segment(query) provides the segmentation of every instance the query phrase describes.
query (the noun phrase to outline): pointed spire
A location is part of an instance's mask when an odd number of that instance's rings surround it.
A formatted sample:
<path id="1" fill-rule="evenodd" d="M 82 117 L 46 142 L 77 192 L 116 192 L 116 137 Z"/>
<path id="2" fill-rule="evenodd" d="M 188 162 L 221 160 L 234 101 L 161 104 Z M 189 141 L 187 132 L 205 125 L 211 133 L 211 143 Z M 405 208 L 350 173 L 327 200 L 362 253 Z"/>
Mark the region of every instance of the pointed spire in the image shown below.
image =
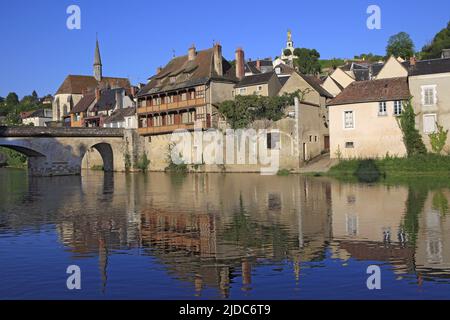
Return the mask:
<path id="1" fill-rule="evenodd" d="M 96 37 L 96 45 L 94 61 L 94 66 L 99 65 L 101 66 L 102 65 L 101 60 L 100 51 L 99 46 L 98 37 Z"/>
<path id="2" fill-rule="evenodd" d="M 96 46 L 94 60 L 94 76 L 95 78 L 99 83 L 102 79 L 102 65 L 100 51 L 99 47 L 98 36 L 96 36 Z"/>

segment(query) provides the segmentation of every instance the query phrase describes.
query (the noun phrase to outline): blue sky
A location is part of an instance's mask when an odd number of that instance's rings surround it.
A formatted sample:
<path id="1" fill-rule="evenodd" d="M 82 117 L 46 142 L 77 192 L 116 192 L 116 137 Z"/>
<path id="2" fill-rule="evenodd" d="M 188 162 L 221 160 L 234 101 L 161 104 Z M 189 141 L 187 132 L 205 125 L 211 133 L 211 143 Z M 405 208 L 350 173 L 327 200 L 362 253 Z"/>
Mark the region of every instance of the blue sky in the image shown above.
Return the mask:
<path id="1" fill-rule="evenodd" d="M 231 0 L 226 1 L 200 0 L 189 1 L 181 0 L 164 1 L 142 0 L 42 0 L 38 1 L 10 0 L 0 0 L 0 96 L 6 96 L 8 92 L 15 91 L 21 96 L 28 94 L 34 89 L 41 95 L 55 92 L 67 74 L 84 74 L 91 75 L 96 32 L 98 32 L 101 49 L 104 75 L 128 77 L 133 83 L 144 82 L 159 66 L 168 63 L 175 49 L 177 55 L 185 54 L 189 46 L 195 43 L 198 49 L 210 48 L 214 40 L 220 41 L 226 58 L 233 59 L 235 49 L 240 46 L 244 48 L 246 57 L 253 59 L 280 55 L 281 49 L 285 46 L 287 29 L 291 28 L 296 47 L 316 48 L 324 58 L 343 57 L 351 58 L 356 54 L 368 52 L 384 54 L 387 41 L 390 36 L 401 31 L 410 33 L 418 49 L 431 40 L 436 32 L 445 27 L 450 19 L 450 0 L 430 0 L 426 2 L 412 1 L 373 0 L 312 1 L 292 0 L 277 1 Z M 372 4 L 380 5 L 382 16 L 382 30 L 370 30 L 366 28 L 367 7 Z M 67 7 L 73 3 L 81 7 L 81 30 L 70 30 L 66 28 Z"/>

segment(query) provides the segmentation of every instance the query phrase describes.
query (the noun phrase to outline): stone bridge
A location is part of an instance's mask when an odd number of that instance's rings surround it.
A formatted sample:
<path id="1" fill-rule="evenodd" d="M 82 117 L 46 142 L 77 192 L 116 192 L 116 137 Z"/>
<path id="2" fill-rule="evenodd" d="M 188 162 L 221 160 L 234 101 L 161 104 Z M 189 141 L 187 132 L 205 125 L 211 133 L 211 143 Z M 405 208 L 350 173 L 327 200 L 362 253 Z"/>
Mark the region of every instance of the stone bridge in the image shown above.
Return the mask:
<path id="1" fill-rule="evenodd" d="M 0 127 L 0 147 L 5 147 L 20 152 L 28 157 L 28 162 L 29 174 L 36 176 L 53 176 L 76 175 L 81 174 L 81 166 L 83 158 L 87 151 L 93 148 L 99 152 L 102 158 L 105 171 L 125 171 L 125 154 L 129 145 L 126 130 L 122 129 L 104 128 L 49 128 L 33 127 Z"/>

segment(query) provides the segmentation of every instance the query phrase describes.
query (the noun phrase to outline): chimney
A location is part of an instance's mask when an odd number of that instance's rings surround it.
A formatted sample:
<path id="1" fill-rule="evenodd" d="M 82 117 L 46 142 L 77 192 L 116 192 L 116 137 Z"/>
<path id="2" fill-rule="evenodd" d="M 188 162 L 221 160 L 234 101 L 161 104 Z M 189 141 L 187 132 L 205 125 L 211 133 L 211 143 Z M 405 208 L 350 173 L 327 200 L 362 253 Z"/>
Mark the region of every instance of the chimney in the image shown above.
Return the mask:
<path id="1" fill-rule="evenodd" d="M 256 62 L 256 67 L 260 72 L 261 70 L 261 60 L 258 59 Z"/>
<path id="2" fill-rule="evenodd" d="M 130 93 L 132 97 L 135 97 L 136 96 L 137 88 L 138 87 L 132 86 L 130 88 Z"/>
<path id="3" fill-rule="evenodd" d="M 95 90 L 95 101 L 98 102 L 100 100 L 101 92 L 99 87 L 96 87 Z"/>
<path id="4" fill-rule="evenodd" d="M 122 109 L 123 107 L 123 102 L 122 89 L 117 89 L 115 92 L 116 108 L 114 109 Z"/>
<path id="5" fill-rule="evenodd" d="M 157 75 L 162 72 L 162 67 L 158 66 L 160 67 L 157 67 L 156 74 Z"/>
<path id="6" fill-rule="evenodd" d="M 222 58 L 223 60 L 222 53 L 222 48 L 220 44 L 218 43 L 217 42 L 214 46 L 214 67 L 215 73 L 219 76 L 223 76 L 223 67 Z"/>
<path id="7" fill-rule="evenodd" d="M 236 51 L 236 76 L 238 79 L 242 79 L 243 78 L 245 74 L 244 61 L 244 52 L 242 48 L 238 48 Z"/>
<path id="8" fill-rule="evenodd" d="M 188 53 L 188 60 L 191 61 L 195 60 L 197 52 L 196 53 L 196 48 L 194 44 L 193 44 L 191 48 L 189 48 Z"/>
<path id="9" fill-rule="evenodd" d="M 410 66 L 415 66 L 417 61 L 416 56 L 415 58 L 414 56 L 410 58 Z"/>

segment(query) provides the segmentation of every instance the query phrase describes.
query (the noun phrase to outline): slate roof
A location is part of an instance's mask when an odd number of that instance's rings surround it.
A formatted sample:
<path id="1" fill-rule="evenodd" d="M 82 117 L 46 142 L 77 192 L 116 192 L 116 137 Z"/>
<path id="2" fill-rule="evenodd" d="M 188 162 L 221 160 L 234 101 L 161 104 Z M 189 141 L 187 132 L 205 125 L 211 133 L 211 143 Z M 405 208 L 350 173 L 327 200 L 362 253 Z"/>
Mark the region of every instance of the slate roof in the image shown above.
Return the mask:
<path id="1" fill-rule="evenodd" d="M 68 75 L 57 91 L 56 95 L 61 94 L 82 94 L 89 90 L 91 90 L 98 86 L 105 87 L 120 87 L 129 88 L 130 84 L 129 80 L 125 78 L 103 77 L 100 83 L 92 76 L 74 75 Z"/>
<path id="2" fill-rule="evenodd" d="M 405 100 L 409 99 L 411 95 L 409 89 L 407 76 L 400 78 L 395 78 L 375 80 L 356 82 L 351 84 L 342 92 L 328 104 L 329 106 L 338 105 L 361 103 L 400 100 Z"/>
<path id="3" fill-rule="evenodd" d="M 191 87 L 208 83 L 212 79 L 230 82 L 237 82 L 235 68 L 226 60 L 222 56 L 223 76 L 219 76 L 215 71 L 214 66 L 214 47 L 206 50 L 198 51 L 194 60 L 189 62 L 188 55 L 173 58 L 162 70 L 160 73 L 152 77 L 149 83 L 139 91 L 138 96 L 141 96 Z M 177 77 L 176 81 L 173 84 L 170 80 L 171 77 Z"/>
<path id="4" fill-rule="evenodd" d="M 244 66 L 245 68 L 245 73 L 250 73 L 248 72 L 255 74 L 259 74 L 262 72 L 256 68 L 256 64 L 252 64 L 251 62 L 247 62 L 247 64 L 246 62 Z"/>
<path id="5" fill-rule="evenodd" d="M 432 74 L 446 73 L 450 73 L 450 57 L 445 59 L 437 59 L 417 61 L 415 66 L 411 66 L 410 61 L 404 62 L 403 65 L 407 68 L 409 72 L 409 76 L 416 76 Z"/>
<path id="6" fill-rule="evenodd" d="M 132 116 L 136 114 L 136 108 L 134 107 L 129 107 L 131 108 L 119 109 L 117 110 L 112 113 L 111 116 L 107 117 L 104 121 L 105 124 L 108 124 L 116 122 L 122 122 L 126 119 L 124 118 L 127 117 Z"/>
<path id="7" fill-rule="evenodd" d="M 245 77 L 234 87 L 238 88 L 251 86 L 268 83 L 272 77 L 277 75 L 273 72 L 270 72 L 266 73 L 262 73 Z"/>
<path id="8" fill-rule="evenodd" d="M 100 98 L 95 105 L 93 109 L 95 111 L 107 111 L 112 109 L 115 108 L 116 104 L 116 92 L 119 92 L 124 91 L 124 88 L 119 88 L 115 89 L 103 90 L 101 93 Z"/>
<path id="9" fill-rule="evenodd" d="M 95 93 L 91 93 L 84 95 L 84 96 L 74 107 L 71 112 L 73 114 L 77 113 L 86 112 L 95 100 Z"/>

